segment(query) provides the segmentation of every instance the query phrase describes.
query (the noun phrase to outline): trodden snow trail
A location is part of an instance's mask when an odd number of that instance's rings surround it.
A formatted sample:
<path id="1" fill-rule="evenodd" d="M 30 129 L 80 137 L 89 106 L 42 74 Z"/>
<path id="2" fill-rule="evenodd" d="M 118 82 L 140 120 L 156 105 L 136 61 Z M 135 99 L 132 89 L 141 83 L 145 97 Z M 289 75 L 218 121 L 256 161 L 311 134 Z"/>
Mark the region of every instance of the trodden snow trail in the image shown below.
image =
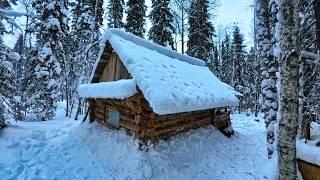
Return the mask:
<path id="1" fill-rule="evenodd" d="M 265 130 L 263 121 L 257 122 L 254 117 L 236 114 L 233 118 L 233 125 L 236 132 L 233 137 L 227 138 L 211 126 L 191 131 L 174 137 L 166 141 L 161 141 L 155 146 L 146 151 L 138 150 L 139 142 L 122 131 L 113 131 L 95 123 L 78 125 L 81 123 L 70 119 L 56 118 L 52 121 L 42 122 L 20 122 L 6 129 L 0 137 L 0 150 L 6 157 L 0 157 L 0 177 L 6 179 L 214 179 L 222 180 L 235 179 L 251 180 L 262 179 L 272 179 L 273 173 L 271 168 L 267 170 L 265 175 L 262 170 L 267 161 L 267 154 L 265 140 Z"/>
<path id="2" fill-rule="evenodd" d="M 68 119 L 63 116 L 64 112 L 63 104 L 59 104 L 56 117 L 52 121 L 40 122 L 11 122 L 8 128 L 4 129 L 0 136 L 0 177 L 7 179 L 38 179 L 47 178 L 48 171 L 52 171 L 52 169 L 47 169 L 46 166 L 51 163 L 53 159 L 61 157 L 55 157 L 56 152 L 60 151 L 59 145 L 64 138 L 68 136 L 68 132 L 74 127 L 78 127 L 80 122 Z"/>

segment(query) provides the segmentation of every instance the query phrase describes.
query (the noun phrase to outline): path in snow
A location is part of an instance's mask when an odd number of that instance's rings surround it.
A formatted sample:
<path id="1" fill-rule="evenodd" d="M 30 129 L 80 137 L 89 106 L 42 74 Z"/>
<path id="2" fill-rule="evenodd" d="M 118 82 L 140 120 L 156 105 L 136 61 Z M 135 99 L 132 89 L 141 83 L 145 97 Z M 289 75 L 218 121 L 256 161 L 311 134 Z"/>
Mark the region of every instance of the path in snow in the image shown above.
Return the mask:
<path id="1" fill-rule="evenodd" d="M 121 131 L 113 131 L 96 124 L 84 124 L 79 126 L 79 122 L 74 121 L 60 117 L 55 120 L 46 122 L 20 122 L 13 126 L 6 129 L 0 137 L 0 153 L 5 156 L 0 155 L 0 177 L 6 177 L 5 179 L 96 179 L 220 179 L 264 179 L 262 169 L 267 160 L 265 145 L 265 130 L 263 122 L 254 121 L 254 117 L 248 117 L 244 115 L 233 115 L 233 123 L 236 133 L 232 138 L 226 138 L 211 126 L 180 135 L 167 141 L 162 141 L 147 152 L 138 151 L 138 142 Z M 266 175 L 272 175 L 272 171 L 270 170 Z"/>

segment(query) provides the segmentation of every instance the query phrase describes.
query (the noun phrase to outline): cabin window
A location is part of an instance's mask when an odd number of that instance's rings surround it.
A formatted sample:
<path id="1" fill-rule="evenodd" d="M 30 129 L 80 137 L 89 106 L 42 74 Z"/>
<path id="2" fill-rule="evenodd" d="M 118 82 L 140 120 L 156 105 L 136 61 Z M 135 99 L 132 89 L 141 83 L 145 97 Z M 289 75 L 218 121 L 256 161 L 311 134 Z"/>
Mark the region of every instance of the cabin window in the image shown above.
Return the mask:
<path id="1" fill-rule="evenodd" d="M 120 115 L 118 111 L 109 111 L 107 116 L 106 118 L 106 122 L 110 124 L 118 127 L 119 125 L 120 119 Z"/>

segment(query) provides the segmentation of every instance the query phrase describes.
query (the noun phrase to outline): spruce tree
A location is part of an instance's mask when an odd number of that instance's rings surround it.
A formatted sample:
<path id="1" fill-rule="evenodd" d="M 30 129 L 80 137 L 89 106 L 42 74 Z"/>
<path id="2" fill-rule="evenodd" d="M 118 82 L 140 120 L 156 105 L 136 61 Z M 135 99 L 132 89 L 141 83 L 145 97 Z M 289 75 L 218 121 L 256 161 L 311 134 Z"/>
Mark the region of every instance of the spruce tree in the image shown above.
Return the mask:
<path id="1" fill-rule="evenodd" d="M 11 25 L 11 19 L 5 16 L 0 14 L 0 129 L 4 128 L 6 126 L 5 121 L 5 106 L 4 102 L 8 102 L 8 100 L 14 100 L 13 97 L 15 91 L 15 87 L 13 79 L 13 67 L 12 63 L 8 61 L 8 56 L 10 53 L 10 48 L 6 47 L 3 41 L 3 34 L 8 33 L 5 26 L 4 21 Z M 6 0 L 2 0 L 0 4 L 0 8 L 3 9 L 11 9 L 10 2 Z"/>
<path id="2" fill-rule="evenodd" d="M 189 31 L 187 47 L 188 48 L 186 53 L 190 56 L 205 60 L 207 64 L 210 64 L 213 59 L 214 45 L 213 41 L 214 31 L 214 27 L 210 21 L 209 6 L 209 0 L 193 0 L 190 7 L 189 18 L 189 27 L 188 31 Z"/>
<path id="3" fill-rule="evenodd" d="M 108 6 L 107 5 L 108 14 L 107 18 L 108 22 L 108 27 L 111 28 L 122 28 L 124 25 L 122 21 L 123 15 L 124 4 L 124 0 L 110 0 Z"/>
<path id="4" fill-rule="evenodd" d="M 271 15 L 268 10 L 268 0 L 257 0 L 256 16 L 257 14 L 256 22 L 257 32 L 256 36 L 258 52 L 258 58 L 261 63 L 261 76 L 262 106 L 262 110 L 265 116 L 264 117 L 267 129 L 268 157 L 271 158 L 274 151 L 275 131 L 274 133 L 275 124 L 277 121 L 277 114 L 278 106 L 277 89 L 276 85 L 277 81 L 276 72 L 278 71 L 276 59 L 271 55 L 273 51 L 272 46 L 272 32 L 270 27 L 270 23 Z"/>
<path id="5" fill-rule="evenodd" d="M 233 37 L 231 45 L 232 51 L 232 71 L 231 86 L 232 86 L 239 92 L 244 95 L 247 93 L 247 88 L 244 81 L 244 78 L 243 73 L 244 75 L 245 58 L 244 43 L 243 45 L 244 40 L 243 36 L 240 32 L 240 28 L 238 26 L 234 26 L 233 33 Z M 240 99 L 239 108 L 239 114 L 242 110 L 242 107 L 245 105 L 244 96 Z"/>
<path id="6" fill-rule="evenodd" d="M 175 33 L 175 30 L 173 24 L 173 14 L 172 14 L 169 6 L 170 0 L 152 0 L 152 9 L 149 16 L 152 25 L 149 31 L 148 38 L 153 41 L 153 42 L 163 46 L 170 47 L 174 49 L 173 33 Z"/>
<path id="7" fill-rule="evenodd" d="M 35 0 L 33 4 L 34 9 L 35 7 L 37 20 L 33 26 L 32 31 L 37 33 L 37 46 L 32 53 L 31 60 L 31 66 L 28 73 L 27 81 L 30 85 L 28 87 L 30 103 L 33 111 L 38 119 L 43 121 L 52 119 L 54 115 L 54 111 L 56 106 L 56 102 L 59 97 L 60 86 L 60 78 L 63 74 L 62 70 L 65 63 L 65 56 L 63 46 L 64 35 L 66 34 L 68 28 L 67 23 L 67 19 L 66 0 L 60 0 L 53 1 L 49 0 Z"/>
<path id="8" fill-rule="evenodd" d="M 220 78 L 221 68 L 220 64 L 219 55 L 218 49 L 216 46 L 214 49 L 213 56 L 213 60 L 209 67 L 211 67 L 214 74 L 219 78 Z"/>
<path id="9" fill-rule="evenodd" d="M 11 98 L 15 89 L 14 87 L 13 76 L 13 67 L 12 63 L 6 60 L 7 56 L 6 57 L 7 51 L 5 46 L 3 43 L 2 35 L 0 35 L 0 129 L 4 128 L 5 126 L 5 107 L 4 102 L 10 98 Z"/>
<path id="10" fill-rule="evenodd" d="M 125 27 L 126 31 L 141 37 L 143 37 L 145 32 L 146 31 L 144 26 L 145 24 L 146 10 L 147 8 L 144 0 L 129 0 L 127 3 L 127 16 L 126 23 Z"/>
<path id="11" fill-rule="evenodd" d="M 94 17 L 95 21 L 95 29 L 98 30 L 102 27 L 103 23 L 103 16 L 104 12 L 103 5 L 104 1 L 102 0 L 95 0 L 95 19 Z"/>
<path id="12" fill-rule="evenodd" d="M 221 55 L 221 77 L 222 81 L 230 85 L 231 85 L 232 74 L 233 70 L 233 60 L 232 56 L 230 36 L 229 36 L 227 32 L 226 35 L 223 41 L 222 40 Z"/>
<path id="13" fill-rule="evenodd" d="M 78 17 L 73 24 L 73 28 L 71 33 L 68 38 L 68 45 L 67 47 L 71 53 L 69 55 L 70 62 L 68 64 L 69 73 L 68 80 L 68 87 L 66 87 L 66 94 L 68 94 L 68 102 L 70 103 L 67 107 L 66 115 L 70 116 L 75 103 L 78 103 L 78 109 L 76 113 L 76 120 L 80 111 L 84 107 L 85 103 L 78 97 L 77 92 L 77 88 L 79 84 L 88 83 L 92 70 L 94 62 L 96 61 L 99 49 L 99 47 L 93 44 L 98 44 L 99 30 L 101 26 L 102 22 L 99 18 L 103 14 L 103 9 L 97 8 L 97 5 L 103 3 L 98 0 L 97 1 L 85 0 L 81 1 L 83 2 L 77 2 L 77 11 L 74 11 L 73 14 L 74 18 Z"/>
<path id="14" fill-rule="evenodd" d="M 243 69 L 244 83 L 245 87 L 244 102 L 243 101 L 245 108 L 249 111 L 247 112 L 251 112 L 251 109 L 253 109 L 255 104 L 256 89 L 255 86 L 255 78 L 257 74 L 255 71 L 255 52 L 253 48 L 252 47 L 246 57 L 246 61 L 245 61 Z"/>
<path id="15" fill-rule="evenodd" d="M 240 33 L 240 29 L 238 26 L 234 26 L 233 34 L 232 47 L 233 64 L 232 67 L 233 67 L 231 83 L 233 87 L 235 87 L 237 90 L 241 91 L 242 87 L 244 86 L 244 82 L 242 74 L 244 65 L 245 58 L 244 43 L 244 38 L 242 34 Z"/>

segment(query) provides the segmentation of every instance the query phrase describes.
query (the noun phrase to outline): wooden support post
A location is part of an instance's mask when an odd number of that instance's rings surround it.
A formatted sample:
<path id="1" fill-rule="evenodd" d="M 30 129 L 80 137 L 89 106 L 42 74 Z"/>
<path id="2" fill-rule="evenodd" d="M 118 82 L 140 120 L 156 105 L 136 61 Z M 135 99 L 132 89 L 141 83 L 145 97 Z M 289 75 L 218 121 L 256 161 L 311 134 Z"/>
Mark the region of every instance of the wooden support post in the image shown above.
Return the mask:
<path id="1" fill-rule="evenodd" d="M 155 128 L 156 114 L 152 112 L 150 115 L 150 120 L 151 136 L 151 140 L 154 145 L 157 141 L 156 129 Z"/>
<path id="2" fill-rule="evenodd" d="M 140 139 L 141 138 L 143 138 L 139 135 L 142 135 L 140 133 L 141 119 L 141 115 L 135 115 L 135 126 L 134 133 L 136 137 Z"/>

